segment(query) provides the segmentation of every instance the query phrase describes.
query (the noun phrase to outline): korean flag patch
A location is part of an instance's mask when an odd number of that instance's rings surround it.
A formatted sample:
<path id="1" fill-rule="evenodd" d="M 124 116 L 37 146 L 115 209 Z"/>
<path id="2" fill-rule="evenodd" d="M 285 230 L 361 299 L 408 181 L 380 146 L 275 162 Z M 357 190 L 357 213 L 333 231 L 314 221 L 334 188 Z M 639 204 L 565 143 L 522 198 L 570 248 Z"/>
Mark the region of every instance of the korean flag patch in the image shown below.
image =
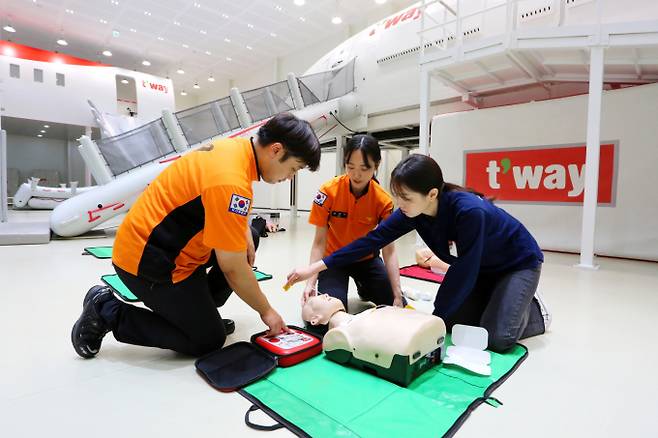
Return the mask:
<path id="1" fill-rule="evenodd" d="M 243 216 L 247 216 L 248 214 L 251 201 L 250 199 L 236 194 L 232 194 L 231 200 L 229 206 L 229 211 Z"/>
<path id="2" fill-rule="evenodd" d="M 313 201 L 316 204 L 322 207 L 327 198 L 327 195 L 324 193 L 320 191 L 318 191 Z"/>

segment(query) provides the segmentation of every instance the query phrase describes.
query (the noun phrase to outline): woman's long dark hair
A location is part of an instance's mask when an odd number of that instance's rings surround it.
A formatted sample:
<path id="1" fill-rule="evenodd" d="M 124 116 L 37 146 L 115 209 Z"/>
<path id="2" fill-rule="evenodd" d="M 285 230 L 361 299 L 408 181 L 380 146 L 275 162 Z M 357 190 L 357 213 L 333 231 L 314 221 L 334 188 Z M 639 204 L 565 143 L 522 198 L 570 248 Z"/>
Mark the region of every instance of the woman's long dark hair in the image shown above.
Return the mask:
<path id="1" fill-rule="evenodd" d="M 428 156 L 420 154 L 412 154 L 397 164 L 391 174 L 390 189 L 393 194 L 398 195 L 405 189 L 426 195 L 434 188 L 438 189 L 439 195 L 444 192 L 457 191 L 474 193 L 479 196 L 484 197 L 482 193 L 454 184 L 445 182 L 443 178 L 442 170 L 435 160 Z"/>
<path id="2" fill-rule="evenodd" d="M 346 144 L 344 148 L 344 164 L 346 165 L 355 151 L 361 151 L 364 163 L 366 168 L 370 169 L 373 167 L 377 167 L 381 161 L 381 150 L 377 139 L 370 135 L 366 134 L 356 134 Z"/>

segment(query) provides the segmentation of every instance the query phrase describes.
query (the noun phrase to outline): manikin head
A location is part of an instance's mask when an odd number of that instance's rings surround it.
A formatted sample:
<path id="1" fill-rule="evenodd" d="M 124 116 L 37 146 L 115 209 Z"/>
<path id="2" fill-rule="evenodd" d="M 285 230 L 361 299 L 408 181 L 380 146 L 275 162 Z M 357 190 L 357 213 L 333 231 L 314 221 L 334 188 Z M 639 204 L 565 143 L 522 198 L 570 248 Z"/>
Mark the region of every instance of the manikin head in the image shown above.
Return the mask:
<path id="1" fill-rule="evenodd" d="M 340 299 L 332 297 L 327 294 L 320 294 L 318 295 L 309 297 L 302 308 L 302 317 L 304 321 L 309 323 L 313 326 L 328 324 L 332 316 L 338 312 L 345 311 L 345 309 Z"/>

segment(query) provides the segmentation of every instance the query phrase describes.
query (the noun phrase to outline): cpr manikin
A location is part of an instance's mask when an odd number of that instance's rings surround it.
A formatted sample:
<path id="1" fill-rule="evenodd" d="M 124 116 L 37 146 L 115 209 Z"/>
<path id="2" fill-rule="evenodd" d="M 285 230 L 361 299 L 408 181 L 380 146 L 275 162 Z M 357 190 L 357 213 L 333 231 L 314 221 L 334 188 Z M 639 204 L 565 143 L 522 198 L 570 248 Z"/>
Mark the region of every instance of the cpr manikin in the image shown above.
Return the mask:
<path id="1" fill-rule="evenodd" d="M 342 364 L 348 364 L 373 373 L 388 380 L 406 386 L 416 377 L 438 362 L 446 333 L 445 324 L 441 318 L 412 310 L 388 306 L 381 306 L 367 310 L 357 315 L 351 315 L 346 312 L 340 300 L 324 294 L 310 297 L 302 308 L 302 318 L 313 326 L 328 324 L 328 330 L 323 339 L 323 349 L 329 359 Z"/>

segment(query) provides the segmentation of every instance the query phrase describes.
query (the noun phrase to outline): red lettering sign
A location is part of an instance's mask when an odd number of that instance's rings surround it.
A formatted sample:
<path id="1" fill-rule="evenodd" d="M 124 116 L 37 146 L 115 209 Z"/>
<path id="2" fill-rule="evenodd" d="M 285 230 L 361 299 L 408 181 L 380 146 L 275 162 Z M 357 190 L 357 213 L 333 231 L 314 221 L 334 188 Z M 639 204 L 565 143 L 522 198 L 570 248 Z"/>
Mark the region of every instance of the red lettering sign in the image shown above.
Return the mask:
<path id="1" fill-rule="evenodd" d="M 500 201 L 514 201 L 582 204 L 584 195 L 585 171 L 585 154 L 586 148 L 583 144 L 551 147 L 501 149 L 493 151 L 465 151 L 465 186 L 472 188 Z M 601 144 L 600 151 L 598 198 L 598 204 L 613 204 L 615 189 L 615 159 L 616 149 L 615 144 Z"/>
<path id="2" fill-rule="evenodd" d="M 167 86 L 159 84 L 144 80 L 142 80 L 142 86 L 146 88 L 149 88 L 155 91 L 160 91 L 165 93 L 165 95 L 168 91 L 168 90 Z"/>
<path id="3" fill-rule="evenodd" d="M 396 26 L 399 22 L 403 22 L 411 19 L 415 20 L 419 18 L 421 14 L 421 8 L 412 8 L 407 11 L 401 13 L 390 19 L 386 19 L 384 22 L 384 28 L 385 30 L 392 26 Z"/>

